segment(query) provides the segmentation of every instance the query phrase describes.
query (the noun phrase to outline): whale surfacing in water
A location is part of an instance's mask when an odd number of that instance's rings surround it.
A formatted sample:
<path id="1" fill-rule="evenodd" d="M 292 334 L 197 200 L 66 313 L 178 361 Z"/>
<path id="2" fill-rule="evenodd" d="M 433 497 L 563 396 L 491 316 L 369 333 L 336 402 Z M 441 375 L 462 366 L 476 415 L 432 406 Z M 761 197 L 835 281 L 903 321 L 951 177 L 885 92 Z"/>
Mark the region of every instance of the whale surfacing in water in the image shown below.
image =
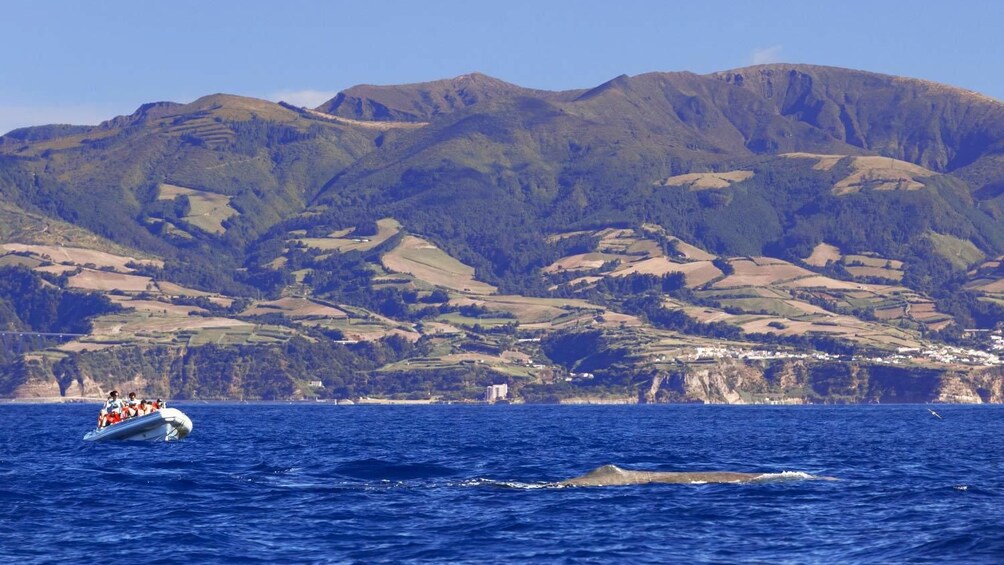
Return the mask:
<path id="1" fill-rule="evenodd" d="M 568 479 L 557 484 L 564 486 L 600 486 L 637 485 L 657 483 L 672 484 L 721 483 L 745 483 L 773 477 L 780 478 L 836 480 L 831 477 L 818 477 L 802 473 L 788 473 L 774 474 L 715 471 L 667 472 L 636 471 L 623 469 L 614 465 L 604 465 L 582 476 Z"/>

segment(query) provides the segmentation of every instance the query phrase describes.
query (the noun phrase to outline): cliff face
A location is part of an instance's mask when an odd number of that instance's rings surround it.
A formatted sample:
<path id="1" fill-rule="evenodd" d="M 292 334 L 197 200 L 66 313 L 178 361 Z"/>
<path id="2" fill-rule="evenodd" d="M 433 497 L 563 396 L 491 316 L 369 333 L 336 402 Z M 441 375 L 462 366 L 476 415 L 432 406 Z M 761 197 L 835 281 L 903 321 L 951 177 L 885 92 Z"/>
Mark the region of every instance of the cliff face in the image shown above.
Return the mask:
<path id="1" fill-rule="evenodd" d="M 658 371 L 641 380 L 635 379 L 636 388 L 624 387 L 601 394 L 583 389 L 569 395 L 555 394 L 554 399 L 563 403 L 658 403 L 683 402 L 737 404 L 972 403 L 1004 403 L 1004 369 L 942 370 L 836 362 L 783 361 L 750 363 L 736 360 L 724 360 L 716 363 L 694 364 L 675 371 Z M 262 360 L 218 350 L 125 347 L 73 356 L 58 360 L 37 355 L 25 356 L 5 379 L 5 396 L 21 399 L 64 398 L 103 398 L 109 390 L 134 391 L 145 397 L 218 399 L 281 400 L 302 398 L 299 380 L 317 370 L 284 363 L 276 356 Z"/>
<path id="2" fill-rule="evenodd" d="M 831 362 L 825 363 L 807 363 L 803 361 L 788 361 L 762 364 L 751 364 L 730 360 L 713 364 L 693 366 L 672 374 L 660 373 L 652 377 L 640 399 L 644 402 L 693 402 L 731 404 L 774 403 L 786 404 L 819 403 L 837 404 L 846 403 L 1004 403 L 1004 369 L 983 369 L 968 372 Z"/>
<path id="3" fill-rule="evenodd" d="M 87 356 L 74 356 L 59 360 L 38 356 L 27 356 L 19 365 L 18 371 L 9 379 L 12 384 L 11 397 L 21 399 L 60 398 L 89 398 L 102 399 L 112 390 L 136 392 L 139 396 L 154 397 L 172 397 L 170 382 L 173 371 L 172 367 L 179 354 L 177 350 L 161 349 L 119 348 L 112 350 L 92 353 Z"/>
<path id="4" fill-rule="evenodd" d="M 48 375 L 44 369 L 47 363 L 43 358 L 36 356 L 27 356 L 15 365 L 8 383 L 12 390 L 11 394 L 12 398 L 27 399 L 54 398 L 63 396 L 60 386 L 56 379 L 51 377 L 51 370 Z"/>
<path id="5" fill-rule="evenodd" d="M 271 400 L 302 398 L 296 379 L 303 376 L 293 374 L 298 370 L 275 357 L 261 361 L 235 354 L 206 349 L 123 347 L 71 356 L 58 360 L 37 356 L 30 356 L 18 364 L 17 370 L 6 376 L 11 397 L 21 399 L 86 397 L 101 399 L 112 389 L 133 392 L 142 397 Z"/>
<path id="6" fill-rule="evenodd" d="M 735 362 L 721 364 L 710 368 L 688 372 L 683 382 L 683 391 L 686 398 L 699 399 L 704 402 L 735 404 L 748 404 L 754 396 L 766 393 L 770 388 L 763 372 L 754 367 Z"/>
<path id="7" fill-rule="evenodd" d="M 996 368 L 977 371 L 967 374 L 955 374 L 947 375 L 941 380 L 936 401 L 950 403 L 1004 403 L 1004 369 Z"/>

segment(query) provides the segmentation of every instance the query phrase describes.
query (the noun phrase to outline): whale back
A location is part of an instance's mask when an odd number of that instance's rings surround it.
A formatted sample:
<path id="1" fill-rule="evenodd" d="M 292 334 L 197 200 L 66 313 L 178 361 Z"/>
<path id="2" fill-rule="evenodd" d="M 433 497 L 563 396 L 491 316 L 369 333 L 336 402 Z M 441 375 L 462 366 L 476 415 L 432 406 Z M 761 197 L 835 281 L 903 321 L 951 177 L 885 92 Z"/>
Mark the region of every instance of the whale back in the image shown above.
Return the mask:
<path id="1" fill-rule="evenodd" d="M 614 465 L 604 465 L 584 475 L 563 481 L 559 484 L 569 486 L 600 486 L 633 485 L 656 483 L 682 484 L 705 483 L 734 483 L 751 481 L 762 475 L 758 473 L 748 473 L 717 471 L 676 472 L 658 472 L 626 470 Z"/>

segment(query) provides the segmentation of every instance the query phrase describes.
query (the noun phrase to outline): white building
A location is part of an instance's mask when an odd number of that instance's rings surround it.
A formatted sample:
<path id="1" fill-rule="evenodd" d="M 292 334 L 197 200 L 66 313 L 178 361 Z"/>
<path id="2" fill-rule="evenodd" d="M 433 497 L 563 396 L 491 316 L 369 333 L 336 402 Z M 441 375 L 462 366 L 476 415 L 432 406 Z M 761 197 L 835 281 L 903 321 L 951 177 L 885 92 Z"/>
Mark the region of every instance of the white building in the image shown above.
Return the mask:
<path id="1" fill-rule="evenodd" d="M 495 384 L 487 387 L 486 386 L 485 401 L 489 403 L 493 403 L 497 401 L 506 399 L 508 391 L 508 384 Z"/>

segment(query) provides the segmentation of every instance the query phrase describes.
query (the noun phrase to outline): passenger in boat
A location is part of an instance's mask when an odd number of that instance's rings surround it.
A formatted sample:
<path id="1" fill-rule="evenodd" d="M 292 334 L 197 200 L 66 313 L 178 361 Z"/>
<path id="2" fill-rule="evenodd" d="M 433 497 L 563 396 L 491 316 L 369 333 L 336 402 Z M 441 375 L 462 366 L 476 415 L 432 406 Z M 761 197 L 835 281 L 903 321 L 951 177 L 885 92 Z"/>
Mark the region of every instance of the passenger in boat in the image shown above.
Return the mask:
<path id="1" fill-rule="evenodd" d="M 149 414 L 153 412 L 152 402 L 144 399 L 140 403 L 137 412 L 137 416 L 143 416 Z"/>
<path id="2" fill-rule="evenodd" d="M 125 417 L 133 417 L 138 415 L 138 411 L 140 403 L 140 401 L 138 400 L 135 392 L 130 392 L 128 395 L 128 399 L 126 403 L 124 413 Z"/>
<path id="3" fill-rule="evenodd" d="M 108 398 L 99 413 L 98 422 L 98 427 L 101 428 L 121 420 L 121 414 L 125 404 L 123 400 L 119 398 L 119 394 L 117 390 L 112 390 L 109 394 Z"/>

